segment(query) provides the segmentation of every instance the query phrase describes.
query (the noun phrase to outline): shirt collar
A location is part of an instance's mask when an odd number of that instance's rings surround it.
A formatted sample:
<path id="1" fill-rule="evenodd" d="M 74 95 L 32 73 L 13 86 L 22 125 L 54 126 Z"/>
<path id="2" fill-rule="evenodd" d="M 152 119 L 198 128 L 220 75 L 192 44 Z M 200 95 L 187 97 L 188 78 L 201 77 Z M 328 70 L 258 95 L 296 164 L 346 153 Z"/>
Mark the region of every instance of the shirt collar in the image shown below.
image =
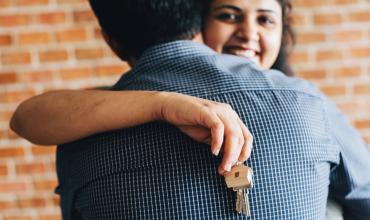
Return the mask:
<path id="1" fill-rule="evenodd" d="M 160 44 L 152 47 L 145 50 L 141 57 L 135 65 L 140 65 L 144 64 L 148 62 L 153 62 L 158 61 L 162 62 L 169 59 L 177 59 L 183 57 L 191 57 L 196 56 L 213 55 L 217 53 L 207 46 L 201 43 L 196 42 L 189 40 L 179 40 L 171 42 Z"/>

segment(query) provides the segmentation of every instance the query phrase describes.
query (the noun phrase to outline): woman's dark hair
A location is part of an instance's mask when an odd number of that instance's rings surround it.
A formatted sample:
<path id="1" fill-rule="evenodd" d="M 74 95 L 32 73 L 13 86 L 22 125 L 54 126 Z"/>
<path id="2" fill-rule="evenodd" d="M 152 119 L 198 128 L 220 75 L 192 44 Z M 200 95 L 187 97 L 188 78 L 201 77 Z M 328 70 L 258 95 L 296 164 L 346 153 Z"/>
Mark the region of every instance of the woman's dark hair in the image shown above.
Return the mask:
<path id="1" fill-rule="evenodd" d="M 289 76 L 293 76 L 294 74 L 289 62 L 288 58 L 291 51 L 295 43 L 295 36 L 294 32 L 292 28 L 292 5 L 290 1 L 291 0 L 277 0 L 277 2 L 281 5 L 282 9 L 282 16 L 283 30 L 280 50 L 277 58 L 275 62 L 271 68 L 274 69 L 278 70 Z"/>
<path id="2" fill-rule="evenodd" d="M 279 52 L 276 60 L 270 69 L 275 69 L 280 71 L 289 76 L 293 76 L 294 75 L 288 59 L 290 53 L 295 43 L 295 35 L 292 28 L 292 5 L 290 0 L 276 0 L 280 5 L 282 9 L 282 22 L 283 26 L 282 31 L 283 31 L 282 35 L 280 51 Z M 203 17 L 207 16 L 213 0 L 203 0 L 204 5 L 203 12 Z"/>

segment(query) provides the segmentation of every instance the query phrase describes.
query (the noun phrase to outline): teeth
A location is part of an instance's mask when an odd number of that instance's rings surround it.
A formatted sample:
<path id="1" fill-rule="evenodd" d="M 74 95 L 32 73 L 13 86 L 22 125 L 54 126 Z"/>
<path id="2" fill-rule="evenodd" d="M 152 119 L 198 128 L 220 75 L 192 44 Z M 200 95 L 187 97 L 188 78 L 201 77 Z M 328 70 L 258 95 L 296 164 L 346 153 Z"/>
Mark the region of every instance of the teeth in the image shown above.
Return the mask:
<path id="1" fill-rule="evenodd" d="M 235 53 L 235 55 L 241 56 L 249 58 L 252 58 L 256 56 L 256 55 L 255 51 L 251 50 L 236 50 Z"/>

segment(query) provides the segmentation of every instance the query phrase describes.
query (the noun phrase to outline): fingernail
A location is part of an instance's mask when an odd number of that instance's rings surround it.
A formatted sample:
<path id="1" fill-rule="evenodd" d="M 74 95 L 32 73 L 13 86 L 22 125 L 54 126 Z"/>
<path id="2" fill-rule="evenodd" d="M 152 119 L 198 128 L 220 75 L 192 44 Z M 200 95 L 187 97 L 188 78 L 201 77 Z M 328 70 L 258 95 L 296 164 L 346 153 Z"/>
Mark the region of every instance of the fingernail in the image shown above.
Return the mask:
<path id="1" fill-rule="evenodd" d="M 225 170 L 229 172 L 230 170 L 231 172 L 231 168 L 232 164 L 231 163 L 227 163 L 229 164 L 225 165 Z"/>
<path id="2" fill-rule="evenodd" d="M 218 150 L 213 150 L 212 153 L 216 156 L 218 156 L 220 151 Z"/>

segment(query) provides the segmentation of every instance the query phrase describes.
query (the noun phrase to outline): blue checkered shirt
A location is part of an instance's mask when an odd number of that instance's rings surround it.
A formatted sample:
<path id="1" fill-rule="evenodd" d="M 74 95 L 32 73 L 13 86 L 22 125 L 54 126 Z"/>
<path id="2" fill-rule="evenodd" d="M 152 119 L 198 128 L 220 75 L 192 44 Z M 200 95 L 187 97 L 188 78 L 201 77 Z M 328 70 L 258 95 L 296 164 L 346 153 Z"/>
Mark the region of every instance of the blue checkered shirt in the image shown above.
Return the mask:
<path id="1" fill-rule="evenodd" d="M 345 219 L 370 219 L 370 156 L 369 149 L 336 108 L 311 83 L 295 78 L 287 77 L 280 73 L 272 70 L 261 72 L 250 62 L 242 58 L 229 55 L 219 55 L 207 47 L 190 41 L 178 41 L 156 46 L 147 50 L 132 70 L 123 76 L 115 86 L 115 90 L 152 90 L 177 92 L 221 102 L 229 103 L 247 125 L 254 137 L 254 147 L 250 159 L 245 163 L 254 169 L 254 187 L 249 194 L 251 215 L 248 219 L 314 220 L 324 219 L 328 195 L 344 206 Z M 221 158 L 212 156 L 209 146 L 193 141 L 171 125 L 161 122 L 153 122 L 141 126 L 99 134 L 58 147 L 57 156 L 57 169 L 59 184 L 57 191 L 61 197 L 62 214 L 65 219 L 227 219 L 247 219 L 235 212 L 236 193 L 226 187 L 223 177 L 218 175 L 217 170 Z"/>

